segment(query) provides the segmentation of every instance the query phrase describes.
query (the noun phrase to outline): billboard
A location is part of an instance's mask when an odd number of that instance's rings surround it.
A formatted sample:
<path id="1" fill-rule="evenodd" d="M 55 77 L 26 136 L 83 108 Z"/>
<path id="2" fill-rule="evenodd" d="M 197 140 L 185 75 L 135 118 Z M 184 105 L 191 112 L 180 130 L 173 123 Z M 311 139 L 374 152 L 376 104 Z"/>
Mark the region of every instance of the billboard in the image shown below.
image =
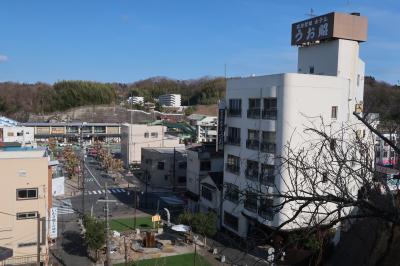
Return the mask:
<path id="1" fill-rule="evenodd" d="M 225 121 L 225 114 L 226 110 L 225 106 L 225 102 L 224 100 L 220 100 L 218 104 L 219 109 L 218 110 L 218 117 L 217 136 L 217 151 L 223 151 L 225 138 L 224 139 Z"/>
<path id="2" fill-rule="evenodd" d="M 57 238 L 57 218 L 58 212 L 57 207 L 52 207 L 51 209 L 50 207 L 50 211 L 49 228 L 49 234 L 50 238 L 54 239 Z"/>
<path id="3" fill-rule="evenodd" d="M 333 39 L 343 39 L 359 41 L 367 41 L 367 18 L 355 13 L 350 14 L 333 12 L 327 14 L 315 17 L 292 24 L 291 39 L 291 45 L 300 45 L 317 42 L 317 41 Z"/>

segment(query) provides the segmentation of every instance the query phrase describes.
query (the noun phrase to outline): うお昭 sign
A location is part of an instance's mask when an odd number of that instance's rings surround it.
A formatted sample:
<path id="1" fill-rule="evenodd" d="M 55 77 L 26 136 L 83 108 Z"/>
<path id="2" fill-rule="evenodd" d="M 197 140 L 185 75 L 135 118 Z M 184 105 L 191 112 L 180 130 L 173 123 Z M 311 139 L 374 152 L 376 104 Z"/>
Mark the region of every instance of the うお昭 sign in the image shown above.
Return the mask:
<path id="1" fill-rule="evenodd" d="M 328 39 L 333 37 L 334 13 L 329 13 L 324 15 L 316 17 L 311 18 L 303 21 L 292 24 L 292 35 L 291 44 L 294 45 L 301 45 L 301 44 L 314 42 L 319 40 Z"/>

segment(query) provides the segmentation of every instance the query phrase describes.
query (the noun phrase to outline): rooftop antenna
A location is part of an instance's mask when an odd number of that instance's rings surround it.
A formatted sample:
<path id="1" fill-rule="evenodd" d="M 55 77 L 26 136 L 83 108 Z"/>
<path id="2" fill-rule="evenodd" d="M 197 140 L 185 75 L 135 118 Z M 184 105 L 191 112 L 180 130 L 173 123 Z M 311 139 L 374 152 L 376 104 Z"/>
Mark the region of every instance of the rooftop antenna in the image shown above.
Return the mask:
<path id="1" fill-rule="evenodd" d="M 310 13 L 304 14 L 307 16 L 311 18 L 316 17 L 316 13 L 315 15 L 314 11 L 312 7 L 310 10 Z"/>

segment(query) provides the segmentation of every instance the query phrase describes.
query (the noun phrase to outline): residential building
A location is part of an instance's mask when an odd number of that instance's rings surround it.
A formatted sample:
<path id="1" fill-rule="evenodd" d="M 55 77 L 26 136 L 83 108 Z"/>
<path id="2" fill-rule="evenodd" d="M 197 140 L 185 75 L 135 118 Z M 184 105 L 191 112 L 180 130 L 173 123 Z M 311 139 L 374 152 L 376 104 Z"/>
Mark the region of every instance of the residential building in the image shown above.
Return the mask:
<path id="1" fill-rule="evenodd" d="M 31 127 L 20 126 L 18 122 L 14 120 L 10 119 L 6 117 L 0 116 L 0 142 L 17 143 L 18 143 L 24 146 L 27 145 L 34 145 L 34 129 Z"/>
<path id="2" fill-rule="evenodd" d="M 334 131 L 349 123 L 362 132 L 366 128 L 358 122 L 353 113 L 362 104 L 364 87 L 364 63 L 359 57 L 360 42 L 366 41 L 367 19 L 357 15 L 337 13 L 328 14 L 297 23 L 292 25 L 292 45 L 298 45 L 298 73 L 289 73 L 228 79 L 226 95 L 227 112 L 226 121 L 226 144 L 224 148 L 224 159 L 226 164 L 224 170 L 223 227 L 244 238 L 249 235 L 256 226 L 276 228 L 293 216 L 296 206 L 285 205 L 280 211 L 272 208 L 283 202 L 282 197 L 274 197 L 275 192 L 283 193 L 292 189 L 288 172 L 278 168 L 281 163 L 280 156 L 285 156 L 288 143 L 293 147 L 301 146 L 309 138 L 303 130 L 310 124 L 318 128 L 323 126 L 322 121 Z M 302 219 L 285 224 L 284 229 L 297 229 L 305 225 Z M 260 191 L 265 197 L 256 195 L 253 191 Z M 333 27 L 332 33 L 324 30 L 329 27 Z M 315 34 L 307 35 L 307 28 Z M 343 29 L 342 33 L 337 31 Z"/>
<path id="3" fill-rule="evenodd" d="M 181 95 L 179 94 L 167 94 L 159 96 L 159 102 L 161 106 L 172 107 L 181 107 Z"/>
<path id="4" fill-rule="evenodd" d="M 375 162 L 377 165 L 386 166 L 390 167 L 397 166 L 399 162 L 399 155 L 395 153 L 394 149 L 391 147 L 379 137 L 376 137 L 375 148 Z M 390 133 L 386 133 L 382 135 L 390 140 L 397 146 L 398 146 L 399 140 L 398 136 L 396 133 L 388 134 Z"/>
<path id="5" fill-rule="evenodd" d="M 209 116 L 196 114 L 193 114 L 188 117 L 191 125 L 195 127 L 196 129 L 196 139 L 198 143 L 215 142 L 216 142 L 217 134 L 217 123 L 218 125 L 217 117 L 213 116 Z"/>
<path id="6" fill-rule="evenodd" d="M 141 157 L 141 168 L 143 172 L 144 179 L 150 186 L 155 187 L 173 189 L 179 189 L 186 188 L 186 179 L 187 157 L 186 149 L 183 146 L 178 148 L 142 148 Z"/>
<path id="7" fill-rule="evenodd" d="M 212 212 L 216 215 L 217 219 L 217 227 L 221 229 L 222 217 L 222 211 L 223 189 L 223 171 L 219 172 L 209 172 L 206 178 L 203 179 L 200 184 L 200 194 L 199 203 L 200 211 L 205 213 Z"/>
<path id="8" fill-rule="evenodd" d="M 199 201 L 201 189 L 201 182 L 208 176 L 210 172 L 222 172 L 224 164 L 223 152 L 217 152 L 215 144 L 204 144 L 197 146 L 191 147 L 187 149 L 187 173 L 186 171 L 187 181 L 186 188 L 187 190 L 186 195 L 188 199 L 188 210 L 194 212 L 199 211 L 200 207 L 199 205 Z"/>
<path id="9" fill-rule="evenodd" d="M 121 150 L 122 158 L 126 167 L 130 164 L 140 164 L 142 156 L 141 155 L 142 148 L 149 147 L 157 148 L 168 147 L 184 147 L 184 144 L 181 144 L 179 138 L 166 133 L 167 129 L 165 126 L 158 125 L 140 124 L 123 124 L 121 127 Z"/>
<path id="10" fill-rule="evenodd" d="M 129 104 L 133 104 L 142 105 L 144 104 L 144 97 L 136 96 L 132 96 L 130 97 L 129 97 L 127 101 Z"/>
<path id="11" fill-rule="evenodd" d="M 1 227 L 0 234 L 0 246 L 8 248 L 13 250 L 13 257 L 3 262 L 6 265 L 14 265 L 21 261 L 22 258 L 25 263 L 35 263 L 37 251 L 37 237 L 40 236 L 41 255 L 41 261 L 45 261 L 45 256 L 48 255 L 48 240 L 49 236 L 46 223 L 52 202 L 51 184 L 51 172 L 49 166 L 49 160 L 45 150 L 29 147 L 12 147 L 8 146 L 0 149 L 0 167 L 1 171 L 0 175 L 1 199 L 1 204 L 0 223 Z M 38 232 L 38 222 L 41 226 Z"/>
<path id="12" fill-rule="evenodd" d="M 52 179 L 52 187 L 51 185 L 52 190 L 51 192 L 53 196 L 57 196 L 64 195 L 65 191 L 65 178 L 63 168 L 61 164 L 60 164 L 58 160 L 53 160 L 49 162 L 49 165 L 51 169 Z"/>

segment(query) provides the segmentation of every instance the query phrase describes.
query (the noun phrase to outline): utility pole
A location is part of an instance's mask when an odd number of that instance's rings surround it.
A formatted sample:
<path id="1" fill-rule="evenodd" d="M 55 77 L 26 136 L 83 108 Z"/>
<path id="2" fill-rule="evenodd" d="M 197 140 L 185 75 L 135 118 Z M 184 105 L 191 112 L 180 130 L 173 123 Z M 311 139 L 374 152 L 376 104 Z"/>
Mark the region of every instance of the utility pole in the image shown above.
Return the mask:
<path id="1" fill-rule="evenodd" d="M 106 229 L 106 264 L 107 266 L 111 266 L 110 255 L 110 250 L 109 231 L 109 211 L 108 190 L 107 181 L 105 184 L 105 205 L 106 203 L 105 210 Z"/>
<path id="2" fill-rule="evenodd" d="M 175 191 L 175 185 L 176 181 L 175 183 L 176 177 L 176 149 L 174 146 L 173 155 L 173 181 L 172 179 L 173 185 L 172 183 L 173 187 L 173 191 Z"/>
<path id="3" fill-rule="evenodd" d="M 115 203 L 118 201 L 114 200 L 109 200 L 108 197 L 108 186 L 106 181 L 105 186 L 105 199 L 100 199 L 96 201 L 105 203 L 104 211 L 105 213 L 105 220 L 106 226 L 105 230 L 106 240 L 106 264 L 104 265 L 111 266 L 110 249 L 109 230 L 109 203 Z"/>
<path id="4" fill-rule="evenodd" d="M 41 258 L 40 254 L 41 250 L 40 245 L 40 220 L 41 222 L 40 214 L 41 213 L 37 212 L 37 266 L 40 266 L 40 256 Z"/>
<path id="5" fill-rule="evenodd" d="M 124 254 L 125 252 L 124 256 L 125 262 L 125 266 L 128 266 L 128 263 L 127 250 L 126 238 L 124 235 L 124 252 L 125 250 Z"/>
<path id="6" fill-rule="evenodd" d="M 85 160 L 85 152 L 83 142 L 83 127 L 84 123 L 82 123 L 80 133 L 80 146 L 82 155 L 81 163 L 82 189 L 82 215 L 86 214 L 85 213 L 85 178 L 84 174 Z"/>
<path id="7" fill-rule="evenodd" d="M 138 189 L 134 188 L 134 230 L 136 230 L 137 214 L 136 216 L 137 212 L 137 190 Z"/>

